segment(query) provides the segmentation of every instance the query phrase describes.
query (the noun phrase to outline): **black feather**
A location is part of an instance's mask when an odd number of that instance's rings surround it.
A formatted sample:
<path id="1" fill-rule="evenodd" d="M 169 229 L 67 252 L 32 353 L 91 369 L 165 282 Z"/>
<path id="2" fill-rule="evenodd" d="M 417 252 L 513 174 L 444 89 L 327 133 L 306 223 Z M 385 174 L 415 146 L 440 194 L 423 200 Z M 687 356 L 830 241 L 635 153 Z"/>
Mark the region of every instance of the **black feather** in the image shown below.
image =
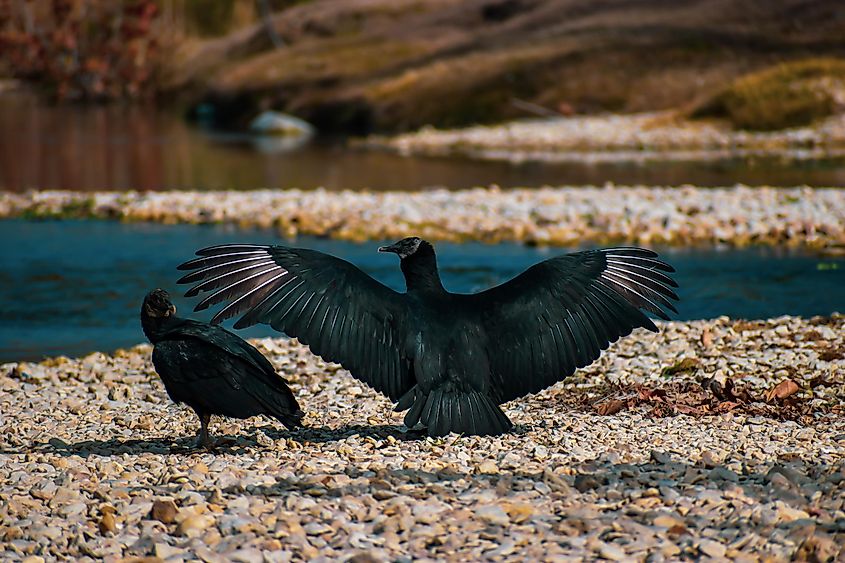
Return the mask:
<path id="1" fill-rule="evenodd" d="M 148 294 L 141 312 L 142 328 L 153 345 L 152 361 L 170 397 L 176 402 L 188 404 L 201 417 L 208 415 L 220 415 L 237 418 L 245 418 L 262 414 L 274 417 L 289 427 L 301 426 L 302 412 L 286 381 L 278 375 L 272 365 L 258 350 L 236 335 L 218 326 L 176 317 L 165 291 L 157 290 Z"/>

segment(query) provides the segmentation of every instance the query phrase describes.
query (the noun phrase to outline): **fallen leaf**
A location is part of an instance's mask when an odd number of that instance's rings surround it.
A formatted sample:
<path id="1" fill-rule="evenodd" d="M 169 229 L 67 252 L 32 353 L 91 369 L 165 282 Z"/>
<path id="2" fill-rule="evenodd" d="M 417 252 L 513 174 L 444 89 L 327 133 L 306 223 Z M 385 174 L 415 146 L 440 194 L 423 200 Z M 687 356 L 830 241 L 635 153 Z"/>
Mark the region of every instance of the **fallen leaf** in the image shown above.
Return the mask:
<path id="1" fill-rule="evenodd" d="M 697 359 L 691 358 L 686 358 L 672 366 L 663 368 L 661 375 L 665 377 L 671 376 L 683 373 L 693 373 L 700 367 L 700 363 Z"/>
<path id="2" fill-rule="evenodd" d="M 754 321 L 739 321 L 733 325 L 733 330 L 737 332 L 741 332 L 753 330 L 759 330 L 765 327 L 765 323 Z"/>
<path id="3" fill-rule="evenodd" d="M 691 407 L 686 405 L 680 404 L 673 404 L 674 410 L 679 413 L 684 414 L 696 416 L 700 416 L 706 413 L 706 407 Z"/>
<path id="4" fill-rule="evenodd" d="M 776 399 L 781 400 L 785 399 L 797 393 L 802 389 L 792 379 L 786 379 L 767 391 L 765 395 L 766 402 L 771 402 Z"/>
<path id="5" fill-rule="evenodd" d="M 611 400 L 604 403 L 600 404 L 596 406 L 596 410 L 598 414 L 604 416 L 616 414 L 626 408 L 628 402 L 620 400 Z"/>
<path id="6" fill-rule="evenodd" d="M 716 406 L 714 410 L 717 412 L 728 412 L 742 405 L 738 402 L 728 401 L 723 401 Z"/>
<path id="7" fill-rule="evenodd" d="M 843 349 L 831 348 L 826 348 L 819 351 L 819 359 L 828 362 L 838 360 L 845 358 L 845 352 Z"/>
<path id="8" fill-rule="evenodd" d="M 638 393 L 638 400 L 643 401 L 653 401 L 662 402 L 666 396 L 666 391 L 661 389 L 653 389 L 645 387 L 640 387 L 637 389 Z"/>
<path id="9" fill-rule="evenodd" d="M 679 536 L 689 534 L 689 530 L 685 526 L 681 525 L 674 525 L 667 530 L 667 534 L 671 536 Z"/>
<path id="10" fill-rule="evenodd" d="M 814 389 L 818 387 L 824 387 L 833 386 L 833 384 L 829 381 L 822 375 L 817 375 L 811 379 L 808 383 L 810 388 Z"/>

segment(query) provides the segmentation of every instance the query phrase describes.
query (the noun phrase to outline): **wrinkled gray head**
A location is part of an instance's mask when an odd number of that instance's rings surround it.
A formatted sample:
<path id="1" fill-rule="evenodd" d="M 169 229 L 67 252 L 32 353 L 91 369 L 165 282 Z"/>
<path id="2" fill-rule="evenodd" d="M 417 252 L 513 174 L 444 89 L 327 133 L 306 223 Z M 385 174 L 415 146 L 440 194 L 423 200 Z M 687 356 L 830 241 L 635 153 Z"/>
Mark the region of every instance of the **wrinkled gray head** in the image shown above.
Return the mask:
<path id="1" fill-rule="evenodd" d="M 154 290 L 147 294 L 144 300 L 141 312 L 150 317 L 157 318 L 169 317 L 176 313 L 176 307 L 170 300 L 169 294 L 164 290 L 159 288 Z"/>
<path id="2" fill-rule="evenodd" d="M 396 253 L 402 260 L 414 254 L 420 249 L 421 245 L 430 247 L 431 245 L 418 237 L 407 237 L 391 245 L 379 247 L 378 252 L 389 252 Z"/>

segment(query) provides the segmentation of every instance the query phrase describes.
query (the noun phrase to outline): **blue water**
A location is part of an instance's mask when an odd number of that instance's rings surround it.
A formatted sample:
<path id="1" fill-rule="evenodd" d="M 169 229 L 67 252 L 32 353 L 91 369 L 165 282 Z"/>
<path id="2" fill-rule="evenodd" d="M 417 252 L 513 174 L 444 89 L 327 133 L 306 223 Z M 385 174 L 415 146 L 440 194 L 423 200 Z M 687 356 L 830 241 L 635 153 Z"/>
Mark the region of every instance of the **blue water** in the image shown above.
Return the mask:
<path id="1" fill-rule="evenodd" d="M 222 226 L 131 224 L 102 221 L 48 221 L 0 220 L 0 239 L 3 243 L 0 277 L 0 361 L 35 359 L 58 354 L 81 355 L 96 350 L 107 351 L 145 341 L 137 318 L 144 293 L 157 286 L 170 290 L 181 314 L 189 315 L 196 301 L 179 298 L 185 287 L 174 285 L 180 274 L 175 268 L 201 247 L 230 242 L 282 243 L 310 247 L 346 258 L 391 287 L 402 290 L 404 286 L 396 256 L 376 253 L 378 241 L 361 244 L 308 238 L 287 242 L 268 230 L 245 230 Z M 723 315 L 740 318 L 762 318 L 787 314 L 809 316 L 845 310 L 845 259 L 822 258 L 806 253 L 757 248 L 742 250 L 695 249 L 662 249 L 663 257 L 676 267 L 680 298 L 678 319 L 710 318 Z M 537 261 L 571 250 L 531 248 L 516 244 L 441 244 L 436 245 L 445 286 L 456 292 L 477 291 L 509 279 Z M 267 327 L 260 326 L 239 332 L 244 336 L 262 336 L 275 334 Z M 206 311 L 194 317 L 207 320 L 213 313 Z"/>

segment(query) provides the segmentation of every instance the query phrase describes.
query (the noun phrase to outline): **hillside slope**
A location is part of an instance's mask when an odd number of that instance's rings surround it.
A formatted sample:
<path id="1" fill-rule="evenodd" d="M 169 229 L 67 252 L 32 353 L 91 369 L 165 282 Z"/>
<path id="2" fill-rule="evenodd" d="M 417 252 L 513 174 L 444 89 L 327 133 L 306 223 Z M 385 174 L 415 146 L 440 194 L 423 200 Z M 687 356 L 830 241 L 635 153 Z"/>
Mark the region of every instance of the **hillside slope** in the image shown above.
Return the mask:
<path id="1" fill-rule="evenodd" d="M 275 50 L 263 25 L 257 24 L 221 38 L 187 44 L 175 53 L 167 70 L 165 88 L 191 102 L 214 102 L 224 123 L 238 125 L 259 109 L 273 108 L 293 112 L 326 131 L 363 132 L 409 130 L 423 125 L 454 126 L 528 115 L 514 100 L 526 101 L 566 113 L 629 112 L 683 106 L 717 91 L 739 75 L 783 61 L 819 55 L 845 56 L 845 4 L 832 0 L 778 0 L 770 1 L 696 0 L 674 3 L 651 0 L 321 0 L 298 4 L 274 15 L 271 23 L 286 45 Z"/>

